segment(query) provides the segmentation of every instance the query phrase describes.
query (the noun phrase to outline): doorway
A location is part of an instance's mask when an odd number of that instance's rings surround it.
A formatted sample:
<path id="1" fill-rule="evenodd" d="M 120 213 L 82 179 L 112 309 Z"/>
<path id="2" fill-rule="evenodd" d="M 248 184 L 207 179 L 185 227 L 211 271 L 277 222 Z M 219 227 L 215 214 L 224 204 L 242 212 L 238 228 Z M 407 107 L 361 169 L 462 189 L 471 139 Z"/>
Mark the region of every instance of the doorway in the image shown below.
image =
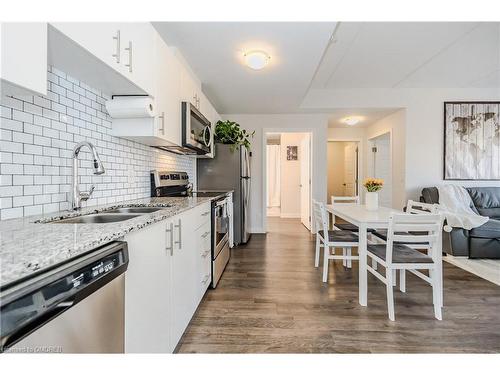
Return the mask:
<path id="1" fill-rule="evenodd" d="M 328 178 L 327 182 L 328 202 L 334 196 L 355 196 L 359 195 L 359 141 L 329 141 L 327 147 Z"/>
<path id="2" fill-rule="evenodd" d="M 368 175 L 371 177 L 383 179 L 384 183 L 383 187 L 379 192 L 379 202 L 381 206 L 392 207 L 392 163 L 391 140 L 391 136 L 390 132 L 388 132 L 368 140 Z"/>
<path id="3" fill-rule="evenodd" d="M 282 219 L 298 219 L 309 231 L 311 227 L 311 134 L 307 132 L 270 132 L 265 134 L 265 160 L 264 164 L 266 169 L 265 187 L 266 217 L 278 217 Z"/>

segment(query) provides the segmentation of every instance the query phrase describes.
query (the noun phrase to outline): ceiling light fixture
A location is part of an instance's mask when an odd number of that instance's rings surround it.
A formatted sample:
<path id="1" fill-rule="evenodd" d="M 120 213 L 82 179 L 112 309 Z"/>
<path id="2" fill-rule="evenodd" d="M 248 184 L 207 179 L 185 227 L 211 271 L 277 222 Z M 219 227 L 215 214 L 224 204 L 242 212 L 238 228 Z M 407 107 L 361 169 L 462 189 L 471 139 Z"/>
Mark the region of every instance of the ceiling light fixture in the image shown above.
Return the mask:
<path id="1" fill-rule="evenodd" d="M 256 70 L 260 70 L 264 68 L 268 63 L 270 59 L 270 56 L 266 53 L 262 51 L 251 51 L 244 54 L 245 64 L 250 68 Z"/>
<path id="2" fill-rule="evenodd" d="M 360 121 L 360 119 L 355 117 L 348 117 L 344 119 L 341 121 L 348 125 L 353 126 L 359 123 Z"/>

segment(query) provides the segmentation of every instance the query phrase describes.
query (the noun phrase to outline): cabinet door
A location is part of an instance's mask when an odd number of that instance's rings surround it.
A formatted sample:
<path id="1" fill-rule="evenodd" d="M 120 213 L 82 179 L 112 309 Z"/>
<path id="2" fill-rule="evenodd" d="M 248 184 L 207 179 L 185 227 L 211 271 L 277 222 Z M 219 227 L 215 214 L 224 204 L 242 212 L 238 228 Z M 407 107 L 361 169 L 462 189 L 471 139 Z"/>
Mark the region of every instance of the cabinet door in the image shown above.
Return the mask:
<path id="1" fill-rule="evenodd" d="M 155 70 L 153 69 L 154 63 L 157 33 L 151 24 L 147 22 L 134 22 L 121 25 L 120 32 L 121 30 L 123 64 L 125 68 L 125 76 L 146 92 L 153 96 L 155 95 L 155 86 L 154 81 Z"/>
<path id="2" fill-rule="evenodd" d="M 47 95 L 47 23 L 40 23 L 1 23 L 1 70 L 0 77 L 2 80 L 2 95 L 31 95 L 36 94 Z"/>
<path id="3" fill-rule="evenodd" d="M 180 93 L 181 69 L 180 64 L 172 51 L 163 41 L 158 35 L 156 41 L 156 87 L 156 101 L 158 118 L 157 125 L 157 136 L 165 140 L 171 144 L 181 145 L 181 121 L 180 116 L 181 106 Z"/>
<path id="4" fill-rule="evenodd" d="M 171 242 L 171 233 L 166 232 L 171 228 L 171 221 L 163 221 L 126 235 L 124 240 L 128 243 L 129 255 L 129 266 L 125 275 L 126 279 L 125 298 L 125 352 L 160 353 L 169 353 L 173 351 L 170 338 L 172 320 L 171 315 L 171 291 L 172 287 L 170 277 L 172 255 L 169 249 Z"/>
<path id="5" fill-rule="evenodd" d="M 182 101 L 186 101 L 191 103 L 197 107 L 198 107 L 198 100 L 199 96 L 198 92 L 200 91 L 196 83 L 189 72 L 186 67 L 181 64 L 181 95 Z"/>
<path id="6" fill-rule="evenodd" d="M 173 321 L 172 330 L 172 342 L 174 346 L 178 343 L 191 319 L 197 305 L 197 293 L 195 289 L 196 267 L 196 260 L 194 255 L 193 242 L 194 237 L 192 232 L 188 233 L 189 227 L 189 210 L 188 212 L 177 216 L 173 219 L 174 229 L 174 250 L 171 265 L 172 289 L 172 317 Z"/>
<path id="7" fill-rule="evenodd" d="M 125 46 L 121 31 L 123 23 L 109 22 L 57 22 L 50 24 L 55 28 L 71 39 L 92 54 L 105 63 L 121 73 L 125 75 L 126 69 L 123 63 L 124 56 L 123 49 Z"/>

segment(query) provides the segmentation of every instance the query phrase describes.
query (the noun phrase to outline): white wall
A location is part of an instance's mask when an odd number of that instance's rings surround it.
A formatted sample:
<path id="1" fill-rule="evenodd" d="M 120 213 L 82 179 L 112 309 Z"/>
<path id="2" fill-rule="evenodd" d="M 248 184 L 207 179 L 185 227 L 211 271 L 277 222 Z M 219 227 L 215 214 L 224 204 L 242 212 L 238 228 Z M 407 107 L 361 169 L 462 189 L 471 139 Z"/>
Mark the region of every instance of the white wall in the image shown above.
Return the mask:
<path id="1" fill-rule="evenodd" d="M 287 131 L 296 132 L 312 132 L 312 153 L 313 159 L 312 182 L 312 198 L 326 202 L 327 176 L 326 150 L 327 128 L 327 115 L 321 114 L 226 114 L 221 117 L 237 122 L 248 131 L 255 131 L 255 135 L 252 141 L 252 148 L 251 169 L 252 173 L 250 213 L 250 230 L 255 233 L 264 231 L 266 219 L 265 215 L 264 186 L 265 171 L 263 165 L 263 154 L 266 141 L 263 136 L 264 132 L 283 132 Z"/>
<path id="2" fill-rule="evenodd" d="M 310 90 L 301 107 L 313 110 L 317 108 L 402 108 L 406 109 L 405 148 L 405 198 L 418 199 L 422 187 L 435 186 L 443 183 L 443 121 L 444 113 L 443 106 L 444 101 L 479 101 L 483 100 L 494 101 L 500 100 L 500 88 L 468 89 L 356 89 L 334 90 Z M 500 181 L 458 181 L 454 182 L 446 181 L 465 186 L 500 186 Z"/>

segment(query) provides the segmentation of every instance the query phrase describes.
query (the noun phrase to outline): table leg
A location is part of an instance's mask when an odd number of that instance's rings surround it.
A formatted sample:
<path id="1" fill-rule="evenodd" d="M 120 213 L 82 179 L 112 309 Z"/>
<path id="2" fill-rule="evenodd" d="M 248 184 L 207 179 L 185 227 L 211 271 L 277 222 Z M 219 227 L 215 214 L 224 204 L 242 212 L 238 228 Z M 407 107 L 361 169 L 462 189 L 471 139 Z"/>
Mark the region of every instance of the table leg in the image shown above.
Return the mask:
<path id="1" fill-rule="evenodd" d="M 359 246 L 358 250 L 359 258 L 359 304 L 363 306 L 367 306 L 367 258 L 367 227 L 363 224 L 359 224 Z"/>

